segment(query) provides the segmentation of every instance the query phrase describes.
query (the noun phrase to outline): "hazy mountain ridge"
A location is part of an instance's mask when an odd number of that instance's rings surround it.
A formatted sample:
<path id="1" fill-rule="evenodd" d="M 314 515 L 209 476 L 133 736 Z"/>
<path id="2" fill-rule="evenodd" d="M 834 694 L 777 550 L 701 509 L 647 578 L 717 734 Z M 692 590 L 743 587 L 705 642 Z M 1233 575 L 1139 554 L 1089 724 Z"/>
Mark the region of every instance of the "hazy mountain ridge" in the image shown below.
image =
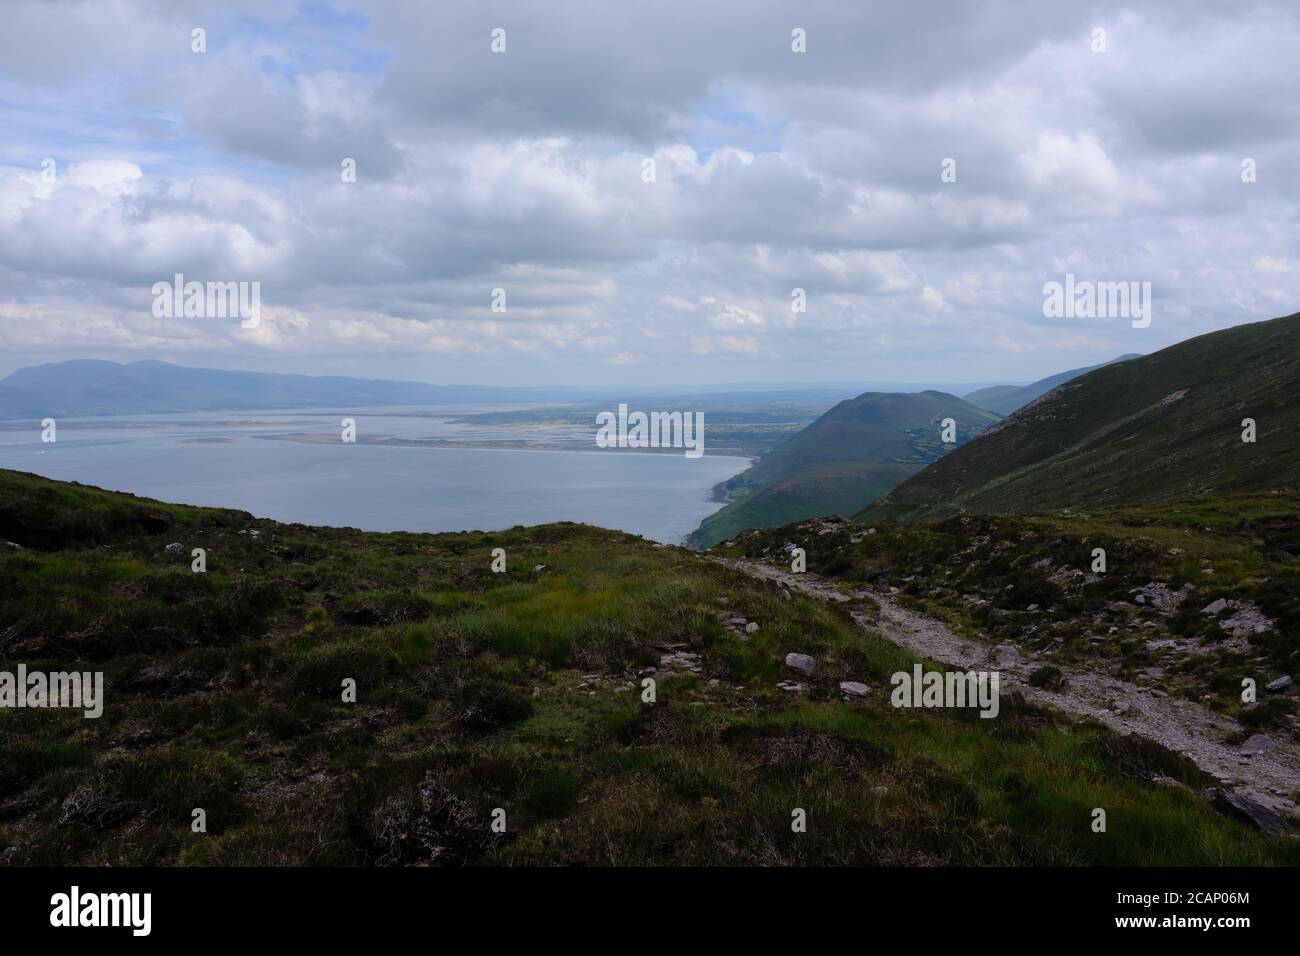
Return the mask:
<path id="1" fill-rule="evenodd" d="M 750 422 L 757 404 L 826 408 L 845 396 L 868 390 L 907 389 L 905 384 L 863 383 L 732 383 L 712 385 L 645 386 L 641 385 L 538 386 L 433 385 L 426 382 L 272 372 L 252 372 L 190 367 L 150 359 L 126 364 L 98 359 L 76 359 L 21 368 L 0 380 L 0 419 L 39 418 L 49 415 L 81 416 L 308 407 L 463 404 L 567 404 L 598 403 L 603 410 L 621 402 L 715 409 L 720 403 L 743 406 Z M 482 413 L 475 421 L 490 421 L 493 414 L 507 421 L 522 419 L 527 412 Z M 961 391 L 961 385 L 938 386 Z"/>
<path id="2" fill-rule="evenodd" d="M 1141 357 L 1139 353 L 1128 353 L 1105 363 L 1070 370 L 1049 376 L 1024 386 L 1013 386 L 1001 385 L 976 390 L 964 395 L 964 399 L 972 404 L 1001 415 L 1008 415 L 1049 391 L 1068 381 L 1108 365 Z"/>
<path id="3" fill-rule="evenodd" d="M 75 360 L 18 369 L 0 382 L 0 417 L 12 418 L 39 415 L 100 415 L 345 405 L 431 404 L 478 399 L 492 390 L 428 385 L 423 383 L 281 373 L 245 372 L 185 367 L 151 360 L 125 364 L 96 360 Z"/>

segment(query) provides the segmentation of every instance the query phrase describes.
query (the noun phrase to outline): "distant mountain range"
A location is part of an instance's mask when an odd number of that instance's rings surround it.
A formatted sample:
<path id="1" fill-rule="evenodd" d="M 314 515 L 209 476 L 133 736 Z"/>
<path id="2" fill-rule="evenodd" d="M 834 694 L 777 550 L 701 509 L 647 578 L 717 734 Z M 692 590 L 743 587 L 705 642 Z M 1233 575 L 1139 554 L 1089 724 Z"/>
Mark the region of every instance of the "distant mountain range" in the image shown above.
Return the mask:
<path id="1" fill-rule="evenodd" d="M 960 512 L 1008 513 L 1151 503 L 1211 495 L 1265 491 L 1294 486 L 1300 476 L 1300 313 L 1288 317 L 1234 327 L 1191 339 L 1150 355 L 1104 366 L 1059 386 L 1021 409 L 994 428 L 899 485 L 862 516 L 911 520 Z M 1243 442 L 1243 419 L 1255 421 L 1255 442 Z"/>
<path id="2" fill-rule="evenodd" d="M 99 360 L 75 360 L 22 368 L 0 381 L 0 418 L 24 418 L 51 415 L 97 415 L 349 405 L 434 404 L 500 400 L 504 390 L 367 379 L 190 368 L 152 360 L 124 364 Z"/>
<path id="3" fill-rule="evenodd" d="M 770 384 L 740 383 L 709 386 L 558 386 L 512 387 L 440 385 L 409 381 L 194 368 L 151 360 L 122 364 L 106 360 L 80 359 L 21 368 L 0 381 L 0 419 L 38 419 L 47 416 L 86 416 L 344 406 L 602 403 L 602 408 L 621 401 L 696 403 L 690 406 L 716 408 L 720 401 L 737 402 L 749 409 L 766 403 L 828 406 L 848 395 L 867 390 L 905 390 L 908 386 L 879 383 Z"/>
<path id="4" fill-rule="evenodd" d="M 1062 372 L 1023 386 L 1000 385 L 979 389 L 963 396 L 967 402 L 1003 416 L 1008 415 L 1044 394 L 1064 383 L 1099 368 L 1118 362 L 1126 361 L 1140 357 L 1138 353 L 1129 353 L 1102 364 Z"/>
<path id="5" fill-rule="evenodd" d="M 749 528 L 778 526 L 815 516 L 831 514 L 851 515 L 951 448 L 941 441 L 940 423 L 946 416 L 955 419 L 959 442 L 996 423 L 999 417 L 952 395 L 935 391 L 912 393 L 869 393 L 841 402 L 725 486 L 735 500 L 703 522 L 691 538 L 691 544 L 707 548 Z"/>

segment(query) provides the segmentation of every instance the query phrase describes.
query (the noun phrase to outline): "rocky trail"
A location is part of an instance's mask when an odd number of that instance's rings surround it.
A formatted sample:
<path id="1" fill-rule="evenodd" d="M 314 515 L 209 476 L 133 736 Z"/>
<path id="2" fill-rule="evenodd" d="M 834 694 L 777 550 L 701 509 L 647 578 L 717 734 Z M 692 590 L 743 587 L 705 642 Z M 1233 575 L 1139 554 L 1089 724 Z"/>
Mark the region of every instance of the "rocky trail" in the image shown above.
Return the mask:
<path id="1" fill-rule="evenodd" d="M 1025 658 L 1013 644 L 989 645 L 956 634 L 942 622 L 902 607 L 891 594 L 874 590 L 849 591 L 807 573 L 794 573 L 753 560 L 714 558 L 722 563 L 753 577 L 772 581 L 820 600 L 840 602 L 869 600 L 879 607 L 879 617 L 864 611 L 851 612 L 860 627 L 876 629 L 892 642 L 930 660 L 962 670 L 998 670 L 1004 690 L 1019 692 L 1028 700 L 1079 716 L 1095 719 L 1124 734 L 1137 734 L 1184 755 L 1225 788 L 1207 795 L 1269 832 L 1280 832 L 1284 824 L 1278 813 L 1296 813 L 1295 795 L 1300 791 L 1300 745 L 1256 735 L 1240 745 L 1226 742 L 1229 736 L 1242 730 L 1237 723 L 1194 702 L 1162 695 L 1159 691 L 1081 669 L 1061 667 L 1065 684 L 1053 690 L 1029 684 L 1030 675 L 1044 662 Z"/>

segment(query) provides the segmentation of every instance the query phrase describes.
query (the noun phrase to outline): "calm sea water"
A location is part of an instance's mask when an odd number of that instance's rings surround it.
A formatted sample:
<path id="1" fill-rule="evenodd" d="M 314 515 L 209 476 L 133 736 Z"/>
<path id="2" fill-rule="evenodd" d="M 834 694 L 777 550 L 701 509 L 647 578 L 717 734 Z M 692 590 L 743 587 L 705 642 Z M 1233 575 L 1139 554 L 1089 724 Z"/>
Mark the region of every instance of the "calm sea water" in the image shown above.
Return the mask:
<path id="1" fill-rule="evenodd" d="M 495 530 L 567 519 L 621 530 L 676 544 L 721 505 L 710 500 L 711 487 L 746 468 L 747 459 L 706 454 L 702 458 L 594 449 L 595 424 L 589 429 L 557 424 L 530 427 L 458 425 L 449 420 L 477 409 L 449 407 L 165 414 L 58 420 L 56 443 L 42 443 L 36 422 L 0 424 L 0 466 L 173 502 L 237 508 L 277 520 L 385 531 Z M 466 447 L 420 447 L 368 444 L 385 438 L 496 443 L 515 441 L 563 445 L 563 450 Z M 356 419 L 358 443 L 342 443 L 340 421 L 344 416 Z"/>

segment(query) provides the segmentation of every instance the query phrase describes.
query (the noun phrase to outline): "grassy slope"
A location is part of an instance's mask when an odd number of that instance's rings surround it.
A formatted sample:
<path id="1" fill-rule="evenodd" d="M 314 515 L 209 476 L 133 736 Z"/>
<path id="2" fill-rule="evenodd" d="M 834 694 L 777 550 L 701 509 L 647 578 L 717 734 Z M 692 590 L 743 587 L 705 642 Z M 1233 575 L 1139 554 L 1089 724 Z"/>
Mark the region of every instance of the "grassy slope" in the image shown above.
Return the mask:
<path id="1" fill-rule="evenodd" d="M 872 393 L 841 402 L 728 484 L 736 500 L 706 519 L 692 537 L 692 544 L 707 548 L 749 528 L 778 526 L 813 516 L 854 513 L 945 452 L 939 438 L 939 421 L 950 416 L 957 420 L 960 440 L 996 421 L 996 416 L 945 393 Z"/>
<path id="2" fill-rule="evenodd" d="M 1300 470 L 1300 316 L 1245 325 L 1194 338 L 1145 357 L 1107 366 L 1074 380 L 1011 416 L 998 426 L 900 485 L 865 513 L 873 520 L 891 517 L 911 520 L 961 511 L 995 513 L 1168 501 L 1191 496 L 1267 490 L 1286 486 Z M 1256 420 L 1259 434 L 1255 445 L 1241 442 L 1241 421 L 1248 416 Z"/>
<path id="3" fill-rule="evenodd" d="M 570 523 L 484 534 L 382 534 L 275 524 L 242 513 L 172 506 L 0 471 L 0 536 L 25 546 L 0 545 L 0 667 L 105 670 L 108 702 L 101 720 L 50 710 L 0 710 L 0 846 L 17 848 L 17 864 L 1052 863 L 1300 864 L 1300 845 L 1264 838 L 1215 813 L 1189 791 L 1150 784 L 1156 772 L 1199 785 L 1199 775 L 1181 758 L 1087 724 L 1070 724 L 1006 699 L 995 722 L 963 712 L 895 711 L 878 688 L 910 660 L 892 645 L 853 626 L 845 609 L 792 598 L 687 551 Z M 703 674 L 661 678 L 655 705 L 627 686 L 665 643 L 687 644 L 702 657 Z M 819 668 L 805 698 L 774 689 L 785 652 L 816 654 Z M 762 623 L 758 635 L 744 643 L 718 621 L 735 612 Z M 842 679 L 863 679 L 878 690 L 867 700 L 848 704 L 834 690 Z M 509 832 L 493 836 L 488 825 L 493 807 L 507 809 Z M 1089 831 L 1094 806 L 1109 808 L 1108 834 Z M 190 572 L 191 547 L 207 548 L 208 573 Z M 508 573 L 488 571 L 493 547 L 507 549 Z M 808 833 L 790 832 L 793 807 L 808 810 Z M 208 834 L 190 832 L 192 808 L 207 810 Z M 358 703 L 340 701 L 342 679 L 358 681 Z M 183 542 L 187 555 L 166 554 L 171 541 Z"/>

